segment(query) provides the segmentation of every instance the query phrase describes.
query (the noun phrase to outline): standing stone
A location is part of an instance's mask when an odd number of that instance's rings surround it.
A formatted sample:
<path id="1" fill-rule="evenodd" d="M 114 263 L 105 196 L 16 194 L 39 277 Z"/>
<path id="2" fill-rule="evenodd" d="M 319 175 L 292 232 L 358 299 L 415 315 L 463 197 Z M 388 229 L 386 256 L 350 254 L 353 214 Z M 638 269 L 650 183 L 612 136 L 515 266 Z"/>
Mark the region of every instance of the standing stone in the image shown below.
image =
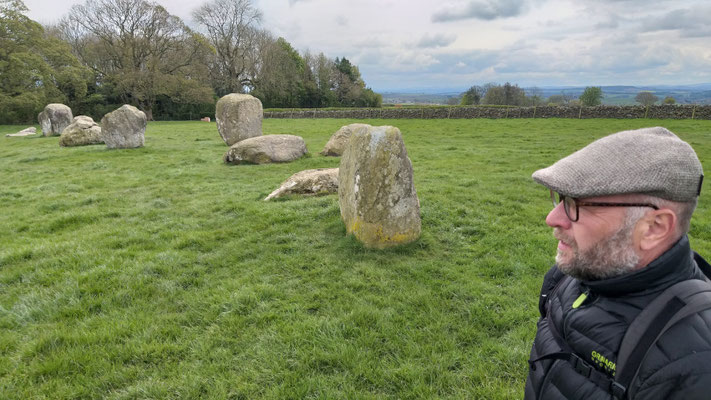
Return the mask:
<path id="1" fill-rule="evenodd" d="M 281 134 L 261 136 L 246 139 L 232 145 L 223 158 L 223 162 L 233 164 L 250 163 L 254 164 L 277 163 L 288 162 L 296 160 L 306 154 L 307 150 L 306 145 L 302 137 L 292 135 Z"/>
<path id="2" fill-rule="evenodd" d="M 419 238 L 421 231 L 419 204 L 414 185 L 412 164 L 409 158 L 399 129 L 390 125 L 353 131 L 342 157 L 339 170 L 339 203 L 342 217 L 348 234 L 352 234 L 367 247 L 382 248 L 390 247 L 411 242 Z"/>
<path id="3" fill-rule="evenodd" d="M 223 97 L 216 103 L 216 121 L 219 134 L 229 147 L 242 140 L 262 135 L 262 121 L 263 113 L 262 104 L 260 100 L 250 95 L 233 93 Z"/>
<path id="4" fill-rule="evenodd" d="M 108 149 L 133 148 L 142 147 L 144 143 L 145 130 L 147 125 L 147 119 L 145 113 L 130 105 L 124 105 L 118 109 L 107 114 L 102 118 L 101 123 L 102 128 L 101 133 L 102 139 L 106 144 Z"/>
<path id="5" fill-rule="evenodd" d="M 301 171 L 294 174 L 285 181 L 280 187 L 275 190 L 264 199 L 265 201 L 291 194 L 310 195 L 332 194 L 338 192 L 338 168 L 324 168 L 320 169 L 313 169 Z"/>
<path id="6" fill-rule="evenodd" d="M 43 111 L 38 114 L 38 121 L 42 127 L 43 136 L 59 135 L 64 129 L 72 123 L 73 116 L 70 108 L 66 105 L 55 103 L 51 103 L 46 106 Z"/>
<path id="7" fill-rule="evenodd" d="M 333 134 L 323 149 L 320 153 L 325 156 L 341 156 L 347 144 L 350 137 L 355 130 L 362 130 L 371 127 L 367 124 L 356 123 L 341 127 L 338 131 Z"/>
<path id="8" fill-rule="evenodd" d="M 103 144 L 101 133 L 101 128 L 90 116 L 77 116 L 69 126 L 63 130 L 60 136 L 59 145 L 63 147 L 70 147 L 97 144 Z"/>

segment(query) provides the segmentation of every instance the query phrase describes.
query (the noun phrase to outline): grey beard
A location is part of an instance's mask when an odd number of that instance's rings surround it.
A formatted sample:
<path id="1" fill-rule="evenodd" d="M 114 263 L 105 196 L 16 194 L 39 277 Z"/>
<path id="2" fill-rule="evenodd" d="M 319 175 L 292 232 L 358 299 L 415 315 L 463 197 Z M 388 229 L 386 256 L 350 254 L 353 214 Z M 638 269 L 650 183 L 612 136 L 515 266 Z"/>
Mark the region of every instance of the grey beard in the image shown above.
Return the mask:
<path id="1" fill-rule="evenodd" d="M 567 263 L 560 263 L 560 253 L 556 258 L 560 271 L 577 279 L 590 281 L 606 279 L 622 275 L 635 270 L 639 261 L 639 257 L 633 250 L 632 231 L 636 221 L 625 221 L 624 225 L 610 237 L 603 239 L 586 251 L 580 251 L 575 246 L 572 260 Z"/>

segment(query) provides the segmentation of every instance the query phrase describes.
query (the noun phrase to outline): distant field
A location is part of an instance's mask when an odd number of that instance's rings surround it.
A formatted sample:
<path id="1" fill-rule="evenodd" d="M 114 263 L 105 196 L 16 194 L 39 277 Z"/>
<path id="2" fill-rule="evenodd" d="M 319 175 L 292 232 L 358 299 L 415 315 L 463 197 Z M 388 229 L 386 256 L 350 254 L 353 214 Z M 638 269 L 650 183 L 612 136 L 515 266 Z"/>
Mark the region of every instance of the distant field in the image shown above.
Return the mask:
<path id="1" fill-rule="evenodd" d="M 552 262 L 556 242 L 543 221 L 550 207 L 547 191 L 529 179 L 532 172 L 604 135 L 624 129 L 662 124 L 693 145 L 708 170 L 711 165 L 711 121 L 609 120 L 289 120 L 265 119 L 264 134 L 295 134 L 305 138 L 310 155 L 289 165 L 227 166 L 220 160 L 227 148 L 218 135 L 214 123 L 176 122 L 149 123 L 144 149 L 108 151 L 104 146 L 59 148 L 57 138 L 4 138 L 25 126 L 0 126 L 0 398 L 217 399 L 415 399 L 521 399 L 537 314 L 537 295 L 543 275 Z M 309 168 L 338 167 L 339 160 L 318 155 L 332 133 L 351 121 L 400 127 L 414 168 L 416 189 L 421 202 L 422 239 L 405 247 L 384 251 L 367 250 L 345 234 L 336 195 L 265 202 L 261 200 L 293 173 Z M 691 244 L 703 255 L 711 256 L 711 194 L 706 184 L 691 231 Z"/>

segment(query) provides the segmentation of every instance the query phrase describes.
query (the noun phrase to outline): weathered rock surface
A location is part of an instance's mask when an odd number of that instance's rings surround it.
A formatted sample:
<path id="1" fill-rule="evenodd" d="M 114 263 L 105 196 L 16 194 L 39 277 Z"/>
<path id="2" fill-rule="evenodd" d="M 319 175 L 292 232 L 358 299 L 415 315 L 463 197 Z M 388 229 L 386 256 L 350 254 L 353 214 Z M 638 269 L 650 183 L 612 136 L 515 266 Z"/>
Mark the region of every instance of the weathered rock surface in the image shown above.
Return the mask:
<path id="1" fill-rule="evenodd" d="M 317 195 L 337 193 L 338 189 L 338 168 L 328 168 L 326 169 L 313 169 L 301 171 L 288 178 L 281 186 L 266 197 L 265 201 L 291 194 L 312 195 Z"/>
<path id="2" fill-rule="evenodd" d="M 103 144 L 101 133 L 101 128 L 90 116 L 77 116 L 69 126 L 64 129 L 60 136 L 59 145 L 63 147 L 69 147 L 98 144 Z"/>
<path id="3" fill-rule="evenodd" d="M 219 134 L 229 147 L 240 141 L 250 138 L 262 135 L 262 125 L 263 111 L 262 104 L 260 100 L 250 95 L 233 93 L 223 97 L 216 103 L 216 113 L 215 117 Z"/>
<path id="4" fill-rule="evenodd" d="M 355 130 L 359 130 L 368 129 L 371 125 L 356 123 L 341 127 L 338 131 L 333 134 L 323 149 L 320 153 L 325 156 L 341 156 L 347 144 L 350 137 Z"/>
<path id="5" fill-rule="evenodd" d="M 44 137 L 45 136 L 59 135 L 64 129 L 72 123 L 73 116 L 70 108 L 64 104 L 52 103 L 46 106 L 43 111 L 38 114 L 38 120 L 41 126 Z"/>
<path id="6" fill-rule="evenodd" d="M 145 131 L 147 124 L 147 119 L 145 113 L 130 105 L 123 105 L 122 107 L 104 116 L 101 121 L 101 136 L 108 149 L 133 148 L 143 147 L 145 139 Z"/>
<path id="7" fill-rule="evenodd" d="M 6 134 L 6 137 L 18 137 L 35 135 L 36 133 L 36 128 L 34 127 L 29 127 L 27 128 L 22 130 L 16 133 L 12 134 Z"/>
<path id="8" fill-rule="evenodd" d="M 279 134 L 262 136 L 246 139 L 232 145 L 223 158 L 225 163 L 237 164 L 246 163 L 258 164 L 288 162 L 293 161 L 303 156 L 307 151 L 305 143 L 301 137 L 292 135 Z"/>
<path id="9" fill-rule="evenodd" d="M 367 247 L 380 248 L 390 247 L 411 242 L 419 238 L 421 231 L 419 204 L 414 185 L 412 164 L 409 158 L 399 129 L 391 126 L 382 126 L 354 131 L 341 159 L 339 171 L 339 202 L 342 219 L 346 226 L 347 233 L 352 234 Z"/>

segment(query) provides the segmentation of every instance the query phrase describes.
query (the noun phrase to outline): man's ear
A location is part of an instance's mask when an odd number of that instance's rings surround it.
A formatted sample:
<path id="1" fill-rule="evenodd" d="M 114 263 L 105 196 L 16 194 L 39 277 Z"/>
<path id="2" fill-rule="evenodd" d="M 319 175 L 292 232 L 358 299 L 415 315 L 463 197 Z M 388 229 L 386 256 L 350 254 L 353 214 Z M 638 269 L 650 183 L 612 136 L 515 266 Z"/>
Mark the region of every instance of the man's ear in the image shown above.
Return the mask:
<path id="1" fill-rule="evenodd" d="M 646 251 L 654 249 L 661 245 L 664 245 L 676 239 L 677 216 L 673 210 L 664 208 L 666 209 L 655 210 L 647 213 L 639 222 L 637 226 L 640 239 L 639 245 L 641 249 Z"/>

